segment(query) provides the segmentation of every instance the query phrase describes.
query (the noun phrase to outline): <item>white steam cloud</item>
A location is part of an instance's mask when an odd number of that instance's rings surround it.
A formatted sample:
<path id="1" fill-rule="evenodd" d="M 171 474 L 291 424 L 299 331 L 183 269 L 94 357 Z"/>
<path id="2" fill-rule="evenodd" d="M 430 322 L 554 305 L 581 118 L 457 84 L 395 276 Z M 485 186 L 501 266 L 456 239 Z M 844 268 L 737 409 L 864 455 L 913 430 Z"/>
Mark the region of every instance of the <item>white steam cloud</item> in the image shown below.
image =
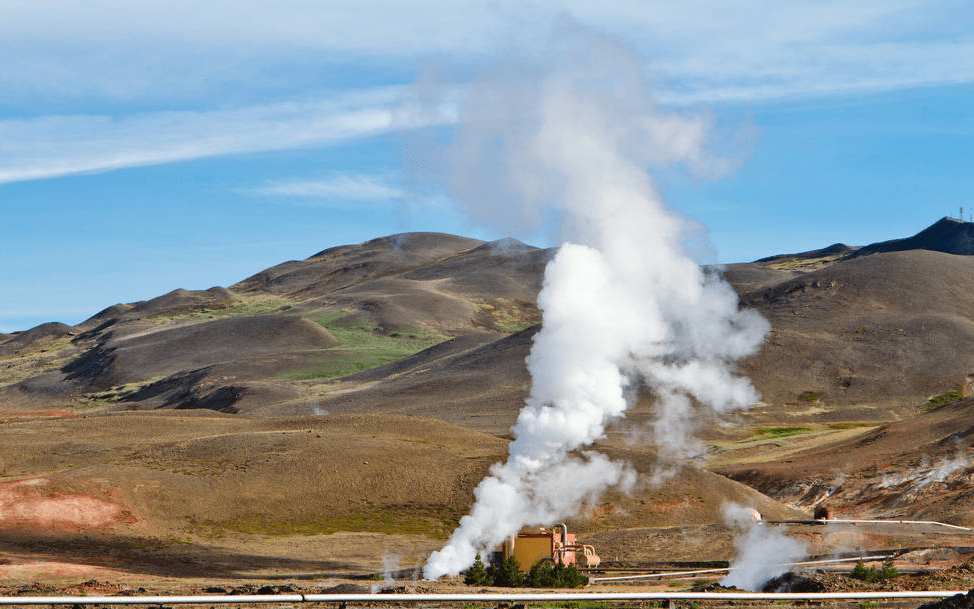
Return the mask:
<path id="1" fill-rule="evenodd" d="M 735 541 L 736 554 L 730 565 L 730 574 L 721 581 L 722 585 L 750 591 L 759 591 L 767 582 L 788 572 L 791 564 L 806 557 L 806 546 L 797 540 L 788 537 L 781 531 L 763 524 L 760 520 L 754 517 L 757 513 L 752 509 L 734 503 L 725 505 L 723 509 L 725 520 L 737 530 Z"/>
<path id="2" fill-rule="evenodd" d="M 748 380 L 735 376 L 729 364 L 757 349 L 768 329 L 767 322 L 753 312 L 739 311 L 736 295 L 728 285 L 703 270 L 688 254 L 686 243 L 700 232 L 699 226 L 666 206 L 649 172 L 683 167 L 703 177 L 726 173 L 734 163 L 709 155 L 710 124 L 708 119 L 666 110 L 654 103 L 639 62 L 627 49 L 564 20 L 556 29 L 553 43 L 533 61 L 507 64 L 468 91 L 468 98 L 460 102 L 456 141 L 448 156 L 452 164 L 451 194 L 476 217 L 504 226 L 535 227 L 554 218 L 560 219 L 566 239 L 547 267 L 538 303 L 544 320 L 527 361 L 533 387 L 516 424 L 507 462 L 496 466 L 475 491 L 476 503 L 442 550 L 432 554 L 423 571 L 427 579 L 457 574 L 521 527 L 560 521 L 611 486 L 632 486 L 635 472 L 598 454 L 578 451 L 604 436 L 607 426 L 621 418 L 642 382 L 657 396 L 661 408 L 652 436 L 663 458 L 686 457 L 698 404 L 723 412 L 748 406 L 759 399 Z"/>

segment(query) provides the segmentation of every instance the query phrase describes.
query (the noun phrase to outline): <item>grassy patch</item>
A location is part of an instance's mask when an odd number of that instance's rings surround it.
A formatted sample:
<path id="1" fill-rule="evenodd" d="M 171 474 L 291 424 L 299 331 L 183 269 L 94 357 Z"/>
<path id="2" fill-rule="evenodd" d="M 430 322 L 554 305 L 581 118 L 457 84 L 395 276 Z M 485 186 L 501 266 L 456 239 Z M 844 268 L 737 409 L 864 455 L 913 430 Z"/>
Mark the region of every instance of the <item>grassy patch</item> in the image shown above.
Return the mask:
<path id="1" fill-rule="evenodd" d="M 402 330 L 385 335 L 377 325 L 365 323 L 352 324 L 342 322 L 350 314 L 346 311 L 338 311 L 308 317 L 327 329 L 339 342 L 338 346 L 324 350 L 324 356 L 318 365 L 282 374 L 281 378 L 293 380 L 332 380 L 367 370 L 405 358 L 450 338 L 423 330 Z"/>
<path id="2" fill-rule="evenodd" d="M 512 333 L 520 331 L 537 324 L 541 322 L 541 313 L 534 304 L 522 301 L 517 301 L 505 298 L 499 298 L 483 302 L 479 304 L 481 323 L 494 330 L 507 333 Z"/>
<path id="3" fill-rule="evenodd" d="M 85 394 L 85 405 L 88 407 L 105 407 L 113 405 L 119 401 L 166 377 L 163 376 L 157 376 L 150 379 L 111 387 L 107 391 Z"/>
<path id="4" fill-rule="evenodd" d="M 954 390 L 930 397 L 924 407 L 924 410 L 928 411 L 943 405 L 959 400 L 963 398 L 963 388 L 959 386 L 954 389 Z"/>
<path id="5" fill-rule="evenodd" d="M 874 423 L 862 422 L 848 422 L 844 423 L 836 423 L 828 424 L 829 429 L 841 431 L 844 430 L 849 430 L 863 428 L 872 428 L 878 425 Z"/>
<path id="6" fill-rule="evenodd" d="M 756 428 L 755 432 L 761 439 L 782 438 L 806 434 L 811 432 L 810 428 L 801 427 L 763 427 L 761 428 Z"/>
<path id="7" fill-rule="evenodd" d="M 815 403 L 820 402 L 820 397 L 818 393 L 814 391 L 803 391 L 798 397 L 799 402 L 810 403 Z"/>
<path id="8" fill-rule="evenodd" d="M 243 300 L 236 301 L 228 306 L 220 308 L 210 308 L 184 313 L 158 315 L 152 319 L 156 322 L 161 323 L 178 320 L 210 320 L 231 317 L 244 317 L 265 315 L 277 313 L 290 309 L 297 301 L 291 299 L 272 296 L 264 296 L 262 297 L 250 297 Z"/>
<path id="9" fill-rule="evenodd" d="M 779 270 L 812 270 L 819 269 L 834 263 L 838 256 L 832 255 L 818 258 L 804 259 L 791 259 L 776 263 L 769 264 L 768 268 Z"/>
<path id="10" fill-rule="evenodd" d="M 0 367 L 0 386 L 15 383 L 62 367 L 80 356 L 84 350 L 72 344 L 70 339 L 65 339 L 52 343 L 23 349 L 0 358 L 4 365 Z"/>
<path id="11" fill-rule="evenodd" d="M 446 539 L 458 525 L 461 515 L 456 509 L 445 506 L 369 506 L 369 507 L 344 513 L 336 513 L 323 517 L 287 519 L 277 519 L 267 515 L 256 515 L 222 521 L 189 521 L 196 533 L 210 537 L 219 537 L 228 532 L 260 535 L 295 536 L 327 535 L 342 532 L 364 532 L 394 535 L 408 534 L 421 535 L 437 539 Z"/>

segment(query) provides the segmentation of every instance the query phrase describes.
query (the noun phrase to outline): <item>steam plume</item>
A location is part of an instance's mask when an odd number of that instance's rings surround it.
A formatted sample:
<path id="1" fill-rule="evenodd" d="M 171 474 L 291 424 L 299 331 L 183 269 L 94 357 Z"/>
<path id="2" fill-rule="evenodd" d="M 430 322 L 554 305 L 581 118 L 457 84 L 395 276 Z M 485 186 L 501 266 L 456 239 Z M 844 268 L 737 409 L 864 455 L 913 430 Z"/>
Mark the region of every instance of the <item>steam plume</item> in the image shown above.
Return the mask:
<path id="1" fill-rule="evenodd" d="M 666 206 L 648 170 L 683 166 L 699 176 L 726 172 L 732 163 L 707 154 L 709 120 L 665 110 L 652 101 L 638 61 L 622 46 L 563 20 L 556 31 L 555 42 L 538 56 L 542 61 L 506 64 L 471 89 L 468 99 L 459 105 L 451 194 L 475 216 L 509 228 L 508 222 L 531 227 L 559 217 L 566 239 L 546 268 L 538 303 L 544 318 L 527 361 L 532 380 L 531 392 L 517 421 L 507 463 L 495 465 L 475 491 L 476 503 L 442 550 L 432 554 L 423 571 L 427 579 L 460 573 L 482 553 L 525 526 L 559 521 L 610 486 L 633 484 L 633 471 L 598 454 L 578 451 L 603 436 L 608 425 L 622 418 L 634 391 L 642 381 L 657 395 L 662 409 L 653 436 L 664 457 L 685 457 L 692 428 L 694 400 L 720 411 L 744 407 L 758 400 L 749 382 L 734 375 L 727 364 L 756 350 L 767 330 L 767 323 L 755 313 L 739 311 L 736 295 L 728 285 L 704 271 L 688 254 L 685 243 L 700 232 L 699 226 Z"/>
<path id="2" fill-rule="evenodd" d="M 400 555 L 385 553 L 382 558 L 383 568 L 383 578 L 381 583 L 376 583 L 372 584 L 370 591 L 374 594 L 386 588 L 394 587 L 395 583 L 394 572 L 399 569 Z"/>
<path id="3" fill-rule="evenodd" d="M 729 575 L 721 581 L 722 585 L 731 586 L 750 591 L 758 591 L 769 581 L 788 572 L 790 568 L 789 564 L 805 557 L 807 548 L 800 542 L 787 536 L 780 531 L 772 528 L 751 517 L 754 511 L 738 504 L 725 504 L 724 509 L 725 520 L 737 529 L 735 540 L 736 557 L 731 562 Z"/>

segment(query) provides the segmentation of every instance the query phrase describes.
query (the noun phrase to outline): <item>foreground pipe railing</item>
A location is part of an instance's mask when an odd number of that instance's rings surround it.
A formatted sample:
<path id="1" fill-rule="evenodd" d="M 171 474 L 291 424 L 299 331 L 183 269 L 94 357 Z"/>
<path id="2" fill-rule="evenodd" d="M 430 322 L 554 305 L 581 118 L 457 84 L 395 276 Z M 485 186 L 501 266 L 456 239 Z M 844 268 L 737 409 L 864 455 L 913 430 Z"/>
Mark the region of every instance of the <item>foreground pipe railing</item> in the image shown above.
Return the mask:
<path id="1" fill-rule="evenodd" d="M 598 583 L 616 581 L 624 581 L 644 579 L 661 579 L 669 577 L 679 577 L 732 572 L 732 567 L 687 571 L 667 571 L 655 573 L 604 577 L 590 577 L 590 583 Z M 796 567 L 843 563 L 860 561 L 869 562 L 887 559 L 888 555 L 871 556 L 796 562 L 784 563 L 782 567 Z"/>
<path id="2" fill-rule="evenodd" d="M 295 603 L 305 602 L 304 595 L 298 594 L 286 595 L 221 595 L 181 596 L 42 596 L 0 597 L 0 605 L 87 605 L 91 604 L 110 605 L 146 605 L 179 604 L 280 603 L 290 602 Z"/>
<path id="3" fill-rule="evenodd" d="M 818 593 L 646 592 L 642 593 L 616 592 L 602 592 L 526 593 L 522 592 L 470 594 L 314 594 L 244 595 L 158 596 L 44 596 L 0 597 L 0 605 L 136 605 L 221 604 L 340 603 L 358 602 L 362 603 L 491 602 L 598 601 L 667 601 L 690 600 L 725 600 L 729 601 L 768 600 L 810 601 L 821 600 L 931 599 L 945 598 L 968 592 L 961 590 L 946 591 L 899 591 Z"/>

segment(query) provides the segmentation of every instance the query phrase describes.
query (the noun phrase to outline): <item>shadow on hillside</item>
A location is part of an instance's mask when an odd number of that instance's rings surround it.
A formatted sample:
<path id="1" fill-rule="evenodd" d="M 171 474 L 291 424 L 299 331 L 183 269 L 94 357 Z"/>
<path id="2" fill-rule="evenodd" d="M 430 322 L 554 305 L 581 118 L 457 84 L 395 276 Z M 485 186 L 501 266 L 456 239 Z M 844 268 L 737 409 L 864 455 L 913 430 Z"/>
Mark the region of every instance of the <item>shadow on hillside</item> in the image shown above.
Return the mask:
<path id="1" fill-rule="evenodd" d="M 308 580 L 335 577 L 368 577 L 368 574 L 358 573 L 348 563 L 330 560 L 316 560 L 312 558 L 287 558 L 248 553 L 160 539 L 130 536 L 96 536 L 81 534 L 68 534 L 52 535 L 0 530 L 0 556 L 7 554 L 28 555 L 34 559 L 76 563 L 119 570 L 141 575 L 167 577 L 201 577 L 266 580 Z"/>

